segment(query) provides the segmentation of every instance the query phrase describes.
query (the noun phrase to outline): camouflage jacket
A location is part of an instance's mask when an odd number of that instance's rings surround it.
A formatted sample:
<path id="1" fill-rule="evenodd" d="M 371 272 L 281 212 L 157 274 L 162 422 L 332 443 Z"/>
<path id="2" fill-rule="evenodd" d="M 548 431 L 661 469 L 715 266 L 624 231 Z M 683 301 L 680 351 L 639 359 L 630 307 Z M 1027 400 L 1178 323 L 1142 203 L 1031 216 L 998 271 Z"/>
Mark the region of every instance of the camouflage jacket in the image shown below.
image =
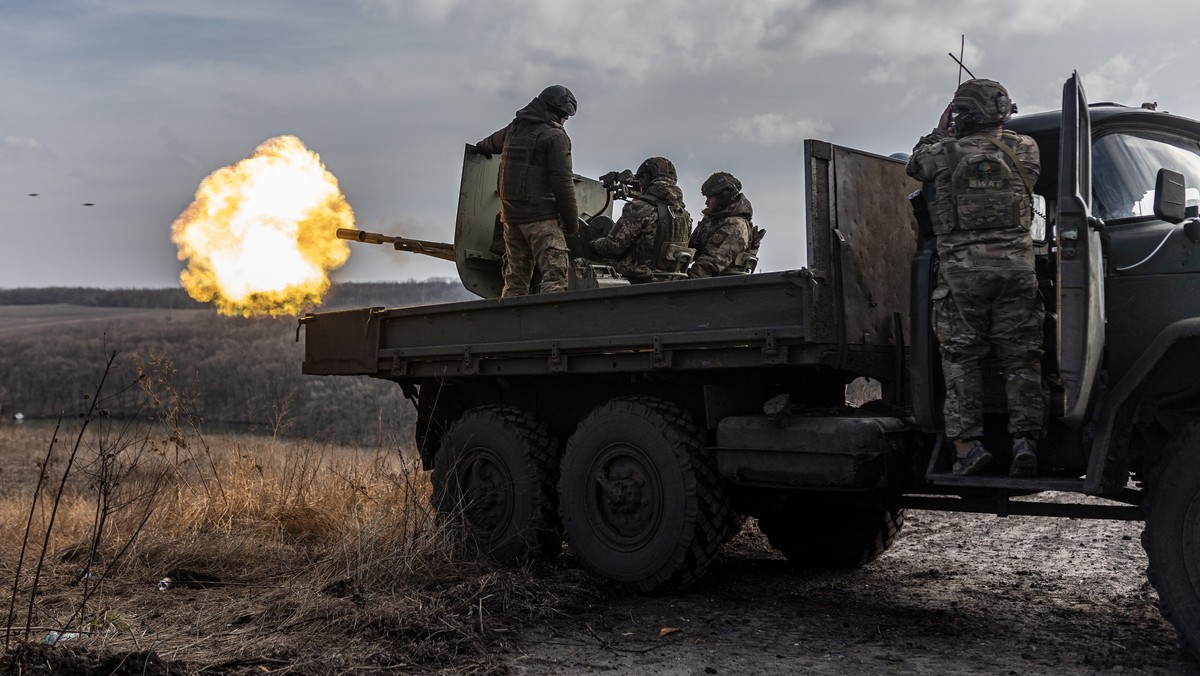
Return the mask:
<path id="1" fill-rule="evenodd" d="M 613 264 L 614 268 L 633 282 L 649 281 L 654 271 L 666 271 L 660 264 L 658 253 L 659 209 L 652 201 L 635 198 L 624 205 L 620 218 L 607 236 L 591 240 L 591 247 L 597 254 Z M 677 213 L 682 212 L 687 218 L 689 229 L 691 220 L 684 206 L 682 192 L 675 182 L 665 176 L 654 179 L 646 191 L 648 195 L 666 204 Z M 682 246 L 687 241 L 679 241 Z"/>
<path id="2" fill-rule="evenodd" d="M 692 234 L 689 246 L 697 251 L 694 260 L 687 273 L 690 278 L 717 276 L 729 270 L 740 253 L 758 254 L 750 248 L 754 238 L 754 228 L 751 223 L 753 207 L 743 194 L 738 200 L 717 211 L 704 210 L 705 216 Z"/>
<path id="3" fill-rule="evenodd" d="M 491 155 L 501 153 L 500 187 L 502 218 L 506 224 L 519 225 L 558 218 L 567 232 L 573 232 L 578 224 L 578 209 L 574 187 L 570 139 L 564 129 L 549 112 L 545 103 L 536 98 L 518 112 L 515 118 L 508 126 L 493 133 L 476 144 L 477 151 Z M 532 142 L 532 152 L 528 158 L 522 158 L 523 170 L 510 172 L 508 164 L 513 161 L 505 150 L 509 145 L 526 145 Z M 504 185 L 505 179 L 511 173 L 518 185 Z"/>
<path id="4" fill-rule="evenodd" d="M 936 194 L 930 212 L 938 242 L 939 258 L 943 266 L 966 267 L 1033 267 L 1033 252 L 1029 229 L 1032 211 L 1031 196 L 1025 185 L 1025 177 L 1031 186 L 1036 183 L 1040 170 L 1039 150 L 1033 138 L 993 126 L 956 139 L 947 132 L 936 130 L 918 141 L 907 164 L 907 174 L 920 181 L 934 184 Z M 984 174 L 982 162 L 976 177 L 974 164 L 962 167 L 979 194 L 956 198 L 956 191 L 961 192 L 963 171 L 956 172 L 962 162 L 984 153 L 989 153 L 1000 158 L 1007 167 L 1000 167 L 1008 176 L 1002 181 L 988 181 L 996 171 Z M 996 141 L 1008 147 L 1024 169 L 1024 177 L 1004 152 L 997 154 Z M 999 196 L 988 196 L 988 186 L 1001 186 Z"/>

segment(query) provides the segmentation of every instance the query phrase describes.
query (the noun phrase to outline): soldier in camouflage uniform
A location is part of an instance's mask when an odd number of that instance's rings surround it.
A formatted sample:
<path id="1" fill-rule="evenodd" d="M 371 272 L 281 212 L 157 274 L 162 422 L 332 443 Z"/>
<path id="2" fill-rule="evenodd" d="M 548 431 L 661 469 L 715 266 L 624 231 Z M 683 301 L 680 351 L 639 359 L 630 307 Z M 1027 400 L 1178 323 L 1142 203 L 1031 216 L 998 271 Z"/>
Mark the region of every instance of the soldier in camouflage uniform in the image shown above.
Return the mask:
<path id="1" fill-rule="evenodd" d="M 765 231 L 757 228 L 751 222 L 753 210 L 749 201 L 741 192 L 742 186 L 737 178 L 727 172 L 716 172 L 702 184 L 702 193 L 706 198 L 706 206 L 703 211 L 704 217 L 693 233 L 688 246 L 696 250 L 696 256 L 687 273 L 690 279 L 748 272 L 745 263 L 746 256 L 756 256 Z"/>
<path id="2" fill-rule="evenodd" d="M 1015 476 L 1034 476 L 1037 471 L 1036 445 L 1044 423 L 1046 406 L 1040 370 L 1043 312 L 1040 301 L 1030 232 L 1033 188 L 1040 171 L 1039 150 L 1033 139 L 1002 128 L 1015 109 L 1004 87 L 992 80 L 974 79 L 961 84 L 935 130 L 917 143 L 906 169 L 916 180 L 933 183 L 937 194 L 931 209 L 940 262 L 939 283 L 933 293 L 935 331 L 941 346 L 946 392 L 944 406 L 945 434 L 955 442 L 954 474 L 967 475 L 981 472 L 994 456 L 983 445 L 984 428 L 982 361 L 992 352 L 1003 369 L 1009 413 L 1008 430 L 1013 436 L 1013 459 L 1009 474 Z"/>
<path id="3" fill-rule="evenodd" d="M 568 250 L 565 238 L 578 230 L 578 210 L 574 188 L 570 140 L 563 127 L 567 118 L 575 114 L 578 105 L 574 96 L 565 86 L 553 85 L 545 89 L 525 107 L 519 110 L 511 123 L 476 144 L 476 150 L 487 157 L 499 153 L 501 158 L 498 182 L 505 247 L 503 297 L 529 294 L 535 263 L 541 272 L 540 293 L 566 291 L 567 285 Z"/>
<path id="4" fill-rule="evenodd" d="M 590 242 L 591 248 L 617 271 L 633 283 L 653 281 L 656 273 L 675 273 L 681 265 L 673 258 L 671 244 L 679 249 L 686 248 L 691 230 L 691 218 L 684 206 L 682 192 L 677 185 L 677 175 L 674 165 L 664 157 L 651 157 L 640 165 L 635 175 L 641 193 L 624 205 L 620 218 L 606 236 L 594 239 Z"/>

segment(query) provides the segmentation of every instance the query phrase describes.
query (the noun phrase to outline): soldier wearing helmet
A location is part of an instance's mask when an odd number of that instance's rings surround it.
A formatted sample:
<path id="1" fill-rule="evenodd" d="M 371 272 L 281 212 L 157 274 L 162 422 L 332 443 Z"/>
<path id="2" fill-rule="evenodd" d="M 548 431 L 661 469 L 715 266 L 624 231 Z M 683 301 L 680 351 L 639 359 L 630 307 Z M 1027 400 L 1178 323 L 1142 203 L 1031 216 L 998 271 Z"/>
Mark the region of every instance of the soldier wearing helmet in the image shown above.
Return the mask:
<path id="1" fill-rule="evenodd" d="M 697 278 L 751 272 L 753 268 L 746 262 L 756 256 L 765 231 L 757 228 L 752 223 L 752 207 L 748 199 L 743 195 L 741 182 L 730 173 L 718 172 L 711 175 L 703 184 L 701 190 L 706 199 L 704 217 L 692 235 L 689 246 L 696 250 L 695 259 L 687 273 L 689 278 Z"/>
<path id="2" fill-rule="evenodd" d="M 606 236 L 594 239 L 590 242 L 591 248 L 618 272 L 634 283 L 682 277 L 682 268 L 685 264 L 678 253 L 686 250 L 693 220 L 684 206 L 682 192 L 677 185 L 677 174 L 674 166 L 667 158 L 651 156 L 642 163 L 635 174 L 640 192 L 623 207 L 620 218 Z"/>
<path id="3" fill-rule="evenodd" d="M 567 286 L 568 250 L 565 237 L 574 234 L 578 227 L 578 208 L 574 188 L 570 140 L 563 126 L 567 118 L 575 114 L 578 105 L 571 91 L 563 85 L 552 85 L 544 90 L 526 106 L 517 112 L 511 124 L 476 143 L 476 151 L 485 156 L 501 155 L 498 183 L 505 247 L 503 296 L 528 295 L 535 265 L 541 270 L 540 293 L 565 291 Z"/>
<path id="4" fill-rule="evenodd" d="M 1003 369 L 1009 415 L 1007 428 L 1014 441 L 1009 475 L 1032 476 L 1037 474 L 1036 446 L 1044 423 L 1046 405 L 1040 370 L 1043 312 L 1038 290 L 1030 231 L 1034 186 L 1040 172 L 1039 151 L 1034 139 L 1002 128 L 1016 109 L 1004 87 L 993 80 L 973 79 L 960 85 L 933 132 L 919 140 L 908 162 L 907 172 L 918 180 L 935 185 L 936 197 L 930 206 L 940 263 L 938 284 L 933 293 L 935 331 L 941 346 L 946 395 L 943 409 L 946 436 L 955 442 L 954 473 L 964 475 L 980 473 L 994 457 L 983 443 L 984 426 L 982 361 L 992 354 Z"/>

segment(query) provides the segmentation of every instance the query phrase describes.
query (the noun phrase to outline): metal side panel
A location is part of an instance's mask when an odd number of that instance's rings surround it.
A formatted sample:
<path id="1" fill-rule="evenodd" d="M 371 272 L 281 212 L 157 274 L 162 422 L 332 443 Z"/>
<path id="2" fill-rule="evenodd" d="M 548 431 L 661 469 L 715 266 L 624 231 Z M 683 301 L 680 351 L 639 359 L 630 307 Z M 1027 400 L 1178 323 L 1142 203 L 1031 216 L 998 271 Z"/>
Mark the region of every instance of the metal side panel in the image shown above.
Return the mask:
<path id="1" fill-rule="evenodd" d="M 895 485 L 907 478 L 909 463 L 906 457 L 911 426 L 903 420 L 889 417 L 797 416 L 790 420 L 774 421 L 765 416 L 734 416 L 723 419 L 718 426 L 716 450 L 720 474 L 735 484 L 793 488 L 875 488 Z"/>
<path id="2" fill-rule="evenodd" d="M 555 294 L 394 309 L 384 314 L 381 348 L 401 357 L 460 353 L 468 345 L 476 354 L 504 350 L 520 353 L 524 342 L 529 349 L 548 349 L 550 342 L 571 343 L 574 349 L 599 352 L 623 349 L 653 349 L 655 341 L 679 343 L 674 338 L 685 335 L 690 344 L 738 345 L 764 341 L 772 330 L 771 340 L 805 341 L 810 279 L 800 272 L 782 272 L 574 291 Z"/>
<path id="3" fill-rule="evenodd" d="M 833 242 L 837 252 L 846 317 L 846 333 L 848 342 L 872 345 L 891 345 L 895 343 L 893 313 L 900 313 L 905 330 L 908 334 L 909 292 L 906 283 L 917 243 L 917 224 L 907 197 L 922 186 L 906 174 L 904 162 L 834 145 L 833 160 L 836 195 L 836 230 Z"/>
<path id="4" fill-rule="evenodd" d="M 383 308 L 364 308 L 307 315 L 299 321 L 305 331 L 305 356 L 301 373 L 316 375 L 372 375 L 378 373 L 378 355 L 381 324 L 379 320 Z"/>
<path id="5" fill-rule="evenodd" d="M 808 266 L 817 282 L 812 295 L 812 305 L 813 329 L 831 341 L 844 345 L 844 326 L 840 293 L 835 287 L 835 271 L 837 267 L 830 258 L 833 247 L 830 240 L 835 222 L 835 211 L 832 172 L 833 146 L 826 142 L 811 139 L 804 141 L 806 198 L 806 225 Z"/>
<path id="6" fill-rule="evenodd" d="M 910 262 L 917 248 L 917 224 L 906 196 L 921 186 L 906 174 L 904 162 L 815 140 L 805 141 L 807 194 L 807 237 L 810 268 L 822 283 L 814 297 L 814 314 L 820 321 L 830 321 L 829 334 L 836 335 L 844 351 L 847 344 L 896 345 L 894 315 L 899 312 L 903 331 L 909 332 L 909 300 L 907 284 Z"/>
<path id="7" fill-rule="evenodd" d="M 499 298 L 503 285 L 501 270 L 501 256 L 491 251 L 500 204 L 497 189 L 499 158 L 494 156 L 490 161 L 474 152 L 473 145 L 465 147 L 454 239 L 456 263 L 460 279 L 468 290 L 483 298 Z"/>

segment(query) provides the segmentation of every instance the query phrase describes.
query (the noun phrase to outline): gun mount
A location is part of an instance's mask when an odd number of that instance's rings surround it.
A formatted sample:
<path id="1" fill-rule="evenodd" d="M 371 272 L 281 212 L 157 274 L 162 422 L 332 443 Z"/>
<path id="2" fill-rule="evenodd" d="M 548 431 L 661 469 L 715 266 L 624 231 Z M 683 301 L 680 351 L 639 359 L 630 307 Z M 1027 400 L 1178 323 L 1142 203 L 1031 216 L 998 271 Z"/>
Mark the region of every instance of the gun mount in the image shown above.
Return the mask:
<path id="1" fill-rule="evenodd" d="M 463 286 L 482 298 L 499 298 L 503 289 L 502 266 L 504 251 L 503 229 L 500 219 L 500 201 L 496 188 L 499 169 L 499 157 L 484 157 L 470 143 L 465 147 L 457 217 L 453 243 L 435 242 L 352 229 L 338 229 L 337 236 L 342 239 L 371 244 L 391 244 L 396 250 L 423 255 L 454 262 Z M 596 259 L 589 243 L 591 238 L 605 235 L 613 225 L 611 214 L 614 199 L 629 199 L 636 183 L 631 171 L 608 173 L 600 180 L 574 175 L 574 185 L 581 216 L 579 232 L 566 238 L 571 259 Z M 595 270 L 573 265 L 570 270 L 572 288 L 592 288 L 598 286 L 627 285 L 628 281 L 613 273 L 610 268 Z"/>

